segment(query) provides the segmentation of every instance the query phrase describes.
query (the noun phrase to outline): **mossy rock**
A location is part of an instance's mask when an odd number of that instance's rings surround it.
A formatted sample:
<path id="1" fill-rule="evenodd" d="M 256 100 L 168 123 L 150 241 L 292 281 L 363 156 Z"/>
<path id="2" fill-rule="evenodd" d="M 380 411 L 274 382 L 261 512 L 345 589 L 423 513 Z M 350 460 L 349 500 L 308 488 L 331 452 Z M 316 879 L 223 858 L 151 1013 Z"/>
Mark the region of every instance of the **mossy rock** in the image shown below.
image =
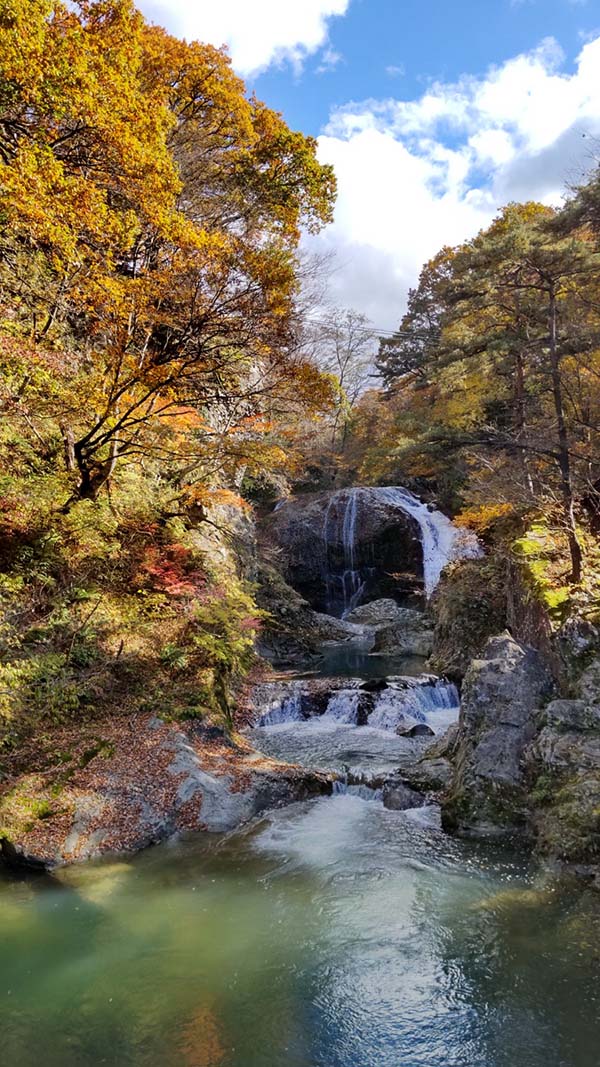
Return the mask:
<path id="1" fill-rule="evenodd" d="M 446 569 L 430 605 L 435 621 L 433 654 L 430 661 L 433 670 L 448 677 L 460 679 L 464 676 L 471 660 L 480 654 L 490 636 L 503 630 L 506 625 L 506 575 L 503 561 L 491 557 L 459 562 Z"/>

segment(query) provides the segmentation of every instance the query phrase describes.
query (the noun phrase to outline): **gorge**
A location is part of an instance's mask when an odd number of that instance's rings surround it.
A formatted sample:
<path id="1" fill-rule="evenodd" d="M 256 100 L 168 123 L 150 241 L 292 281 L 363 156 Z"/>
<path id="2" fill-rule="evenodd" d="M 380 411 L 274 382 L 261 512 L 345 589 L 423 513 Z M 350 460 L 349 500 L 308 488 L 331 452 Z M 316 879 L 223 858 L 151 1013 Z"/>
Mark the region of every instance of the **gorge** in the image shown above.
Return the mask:
<path id="1" fill-rule="evenodd" d="M 490 1067 L 561 1067 L 566 1063 L 592 1067 L 597 1038 L 597 953 L 588 931 L 600 931 L 597 892 L 558 881 L 533 860 L 522 836 L 525 815 L 500 836 L 483 824 L 499 798 L 509 762 L 515 775 L 513 726 L 498 711 L 498 678 L 505 687 L 523 753 L 536 739 L 529 713 L 554 691 L 549 671 L 509 636 L 494 639 L 499 673 L 467 679 L 467 719 L 462 719 L 458 684 L 430 672 L 428 657 L 435 648 L 435 586 L 449 561 L 484 565 L 480 545 L 401 488 L 343 490 L 282 503 L 264 521 L 262 552 L 281 552 L 286 576 L 336 615 L 301 608 L 317 641 L 294 660 L 273 641 L 271 675 L 253 685 L 240 738 L 233 749 L 217 736 L 211 764 L 209 735 L 150 722 L 145 729 L 169 751 L 161 774 L 172 775 L 177 790 L 139 803 L 130 790 L 126 810 L 102 809 L 102 799 L 118 788 L 119 752 L 80 785 L 77 813 L 63 844 L 39 856 L 50 872 L 33 878 L 17 868 L 0 883 L 0 900 L 11 916 L 0 959 L 0 977 L 8 991 L 2 1043 L 8 1058 L 27 1065 L 42 1057 L 51 1067 L 96 1062 L 187 1064 L 205 1067 L 354 1067 L 358 1064 Z M 484 717 L 495 737 L 492 763 L 466 784 L 472 715 Z M 478 836 L 448 836 L 449 815 L 459 783 L 481 821 Z M 6 851 L 7 858 L 34 860 L 26 836 Z M 133 858 L 114 848 L 136 848 L 164 837 L 168 841 Z M 46 946 L 52 946 L 52 977 L 47 967 Z M 485 683 L 488 695 L 473 695 Z"/>

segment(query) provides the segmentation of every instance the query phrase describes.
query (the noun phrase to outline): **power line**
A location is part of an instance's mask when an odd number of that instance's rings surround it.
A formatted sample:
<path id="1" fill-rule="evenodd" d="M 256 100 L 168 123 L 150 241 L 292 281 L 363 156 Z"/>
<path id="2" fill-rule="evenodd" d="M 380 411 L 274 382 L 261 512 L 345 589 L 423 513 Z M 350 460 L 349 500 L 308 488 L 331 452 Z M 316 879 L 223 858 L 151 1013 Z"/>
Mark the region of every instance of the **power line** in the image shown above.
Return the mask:
<path id="1" fill-rule="evenodd" d="M 357 332 L 362 332 L 374 335 L 374 337 L 392 337 L 409 331 L 391 330 L 382 328 L 353 325 L 352 329 Z M 331 321 L 326 319 L 320 319 L 307 318 L 308 323 L 332 327 Z"/>
<path id="2" fill-rule="evenodd" d="M 403 336 L 415 338 L 420 335 L 424 337 L 428 336 L 425 331 L 408 330 L 399 328 L 395 330 L 373 327 L 364 327 L 353 325 L 352 330 L 371 334 L 376 338 L 385 339 L 398 337 L 400 340 Z M 307 321 L 312 324 L 332 327 L 331 321 L 326 319 L 317 319 L 307 318 Z M 343 330 L 343 324 L 340 328 Z"/>

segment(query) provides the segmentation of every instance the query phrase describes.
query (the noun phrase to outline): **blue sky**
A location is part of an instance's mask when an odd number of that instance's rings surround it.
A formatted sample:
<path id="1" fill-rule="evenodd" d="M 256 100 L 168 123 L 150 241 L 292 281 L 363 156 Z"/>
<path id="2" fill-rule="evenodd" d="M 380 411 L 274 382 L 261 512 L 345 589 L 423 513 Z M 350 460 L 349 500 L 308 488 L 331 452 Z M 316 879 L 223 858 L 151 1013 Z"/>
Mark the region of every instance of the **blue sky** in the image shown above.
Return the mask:
<path id="1" fill-rule="evenodd" d="M 519 53 L 531 50 L 544 38 L 552 35 L 561 45 L 566 55 L 565 70 L 571 70 L 585 35 L 596 32 L 600 36 L 600 2 L 577 3 L 566 0 L 450 0 L 352 0 L 345 16 L 332 18 L 329 24 L 329 48 L 339 59 L 333 68 L 324 71 L 323 50 L 308 58 L 302 70 L 295 74 L 289 64 L 247 78 L 249 84 L 265 102 L 283 111 L 290 125 L 316 135 L 327 122 L 331 108 L 351 101 L 395 95 L 417 98 L 429 81 L 453 82 L 465 73 L 482 74 L 491 64 L 499 64 Z"/>
<path id="2" fill-rule="evenodd" d="M 229 45 L 234 67 L 269 105 L 282 111 L 289 124 L 319 138 L 319 158 L 335 165 L 339 190 L 335 221 L 321 236 L 306 243 L 310 253 L 328 253 L 335 263 L 330 282 L 330 301 L 365 312 L 380 329 L 394 328 L 402 315 L 409 286 L 415 285 L 421 265 L 445 244 L 457 244 L 488 224 L 500 206 L 510 200 L 536 199 L 559 204 L 567 183 L 579 180 L 600 155 L 600 0 L 359 0 L 161 0 L 137 0 L 145 14 L 178 35 Z"/>

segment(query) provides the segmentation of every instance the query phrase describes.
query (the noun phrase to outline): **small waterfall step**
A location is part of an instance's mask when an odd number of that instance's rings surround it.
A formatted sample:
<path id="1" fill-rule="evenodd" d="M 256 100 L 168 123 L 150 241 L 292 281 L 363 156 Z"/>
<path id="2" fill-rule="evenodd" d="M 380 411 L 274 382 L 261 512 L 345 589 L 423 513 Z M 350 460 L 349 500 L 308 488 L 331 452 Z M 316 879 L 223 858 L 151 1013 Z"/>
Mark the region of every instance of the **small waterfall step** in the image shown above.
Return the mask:
<path id="1" fill-rule="evenodd" d="M 457 688 L 452 682 L 430 675 L 413 677 L 400 676 L 389 679 L 374 690 L 359 679 L 319 679 L 316 684 L 306 680 L 295 680 L 287 682 L 264 683 L 254 690 L 255 725 L 261 728 L 304 723 L 310 721 L 333 727 L 340 725 L 372 728 L 414 736 L 420 733 L 442 733 L 458 717 L 460 700 Z M 427 726 L 429 730 L 414 729 L 420 725 Z"/>

